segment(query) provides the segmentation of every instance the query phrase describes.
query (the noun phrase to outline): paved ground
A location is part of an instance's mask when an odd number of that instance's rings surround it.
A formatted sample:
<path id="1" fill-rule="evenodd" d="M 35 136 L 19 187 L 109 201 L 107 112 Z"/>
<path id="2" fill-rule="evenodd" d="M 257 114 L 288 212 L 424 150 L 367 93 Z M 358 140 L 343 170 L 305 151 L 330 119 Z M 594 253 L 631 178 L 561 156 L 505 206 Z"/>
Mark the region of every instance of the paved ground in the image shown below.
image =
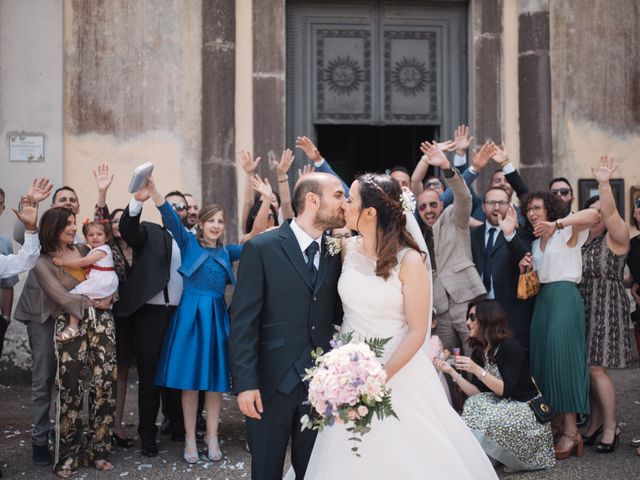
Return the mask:
<path id="1" fill-rule="evenodd" d="M 111 472 L 98 472 L 92 468 L 81 468 L 73 478 L 80 479 L 154 479 L 233 480 L 250 478 L 250 457 L 244 450 L 244 427 L 233 398 L 226 397 L 223 405 L 222 422 L 220 429 L 224 459 L 221 463 L 201 462 L 189 468 L 182 460 L 182 444 L 169 441 L 168 437 L 160 436 L 160 455 L 152 460 L 140 455 L 138 441 L 132 449 L 117 449 L 111 459 L 116 469 Z M 599 479 L 623 480 L 640 479 L 640 459 L 628 445 L 633 434 L 640 435 L 640 369 L 635 368 L 613 373 L 619 396 L 618 411 L 622 429 L 621 446 L 611 455 L 600 455 L 589 449 L 581 461 L 574 457 L 569 460 L 559 462 L 555 468 L 548 471 L 514 475 L 501 474 L 501 478 L 511 478 L 520 480 L 539 479 Z M 6 371 L 0 373 L 0 464 L 5 478 L 18 479 L 50 479 L 55 478 L 49 468 L 32 466 L 31 459 L 29 399 L 30 395 L 29 378 L 24 375 L 9 375 Z M 126 407 L 127 429 L 132 436 L 135 432 L 136 386 L 134 382 L 130 387 Z M 432 480 L 426 471 L 423 478 Z"/>

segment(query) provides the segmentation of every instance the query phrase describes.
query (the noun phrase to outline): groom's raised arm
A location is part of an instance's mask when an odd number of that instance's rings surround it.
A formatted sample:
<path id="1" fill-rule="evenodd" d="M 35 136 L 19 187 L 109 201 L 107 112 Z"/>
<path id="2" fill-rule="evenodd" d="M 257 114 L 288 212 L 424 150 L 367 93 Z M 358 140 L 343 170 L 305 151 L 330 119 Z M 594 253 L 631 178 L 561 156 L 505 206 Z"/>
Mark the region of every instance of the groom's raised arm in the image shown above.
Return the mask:
<path id="1" fill-rule="evenodd" d="M 237 393 L 249 390 L 257 390 L 259 386 L 257 369 L 258 359 L 259 323 L 260 315 L 262 311 L 264 290 L 264 272 L 261 256 L 253 241 L 249 241 L 244 245 L 239 264 L 237 285 L 234 292 L 230 309 L 230 320 L 229 349 L 233 391 Z"/>

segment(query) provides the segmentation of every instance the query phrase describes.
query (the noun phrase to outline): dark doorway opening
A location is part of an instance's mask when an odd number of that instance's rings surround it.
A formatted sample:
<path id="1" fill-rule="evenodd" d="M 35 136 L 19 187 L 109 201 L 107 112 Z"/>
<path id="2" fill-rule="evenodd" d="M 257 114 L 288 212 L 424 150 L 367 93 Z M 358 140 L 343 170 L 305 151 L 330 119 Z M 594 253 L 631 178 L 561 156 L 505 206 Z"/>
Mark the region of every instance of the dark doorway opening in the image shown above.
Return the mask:
<path id="1" fill-rule="evenodd" d="M 357 125 L 316 125 L 317 145 L 324 158 L 328 160 L 333 169 L 349 185 L 357 175 L 367 172 L 383 172 L 396 166 L 404 166 L 411 174 L 422 154 L 419 148 L 421 142 L 439 139 L 439 126 L 379 126 Z"/>

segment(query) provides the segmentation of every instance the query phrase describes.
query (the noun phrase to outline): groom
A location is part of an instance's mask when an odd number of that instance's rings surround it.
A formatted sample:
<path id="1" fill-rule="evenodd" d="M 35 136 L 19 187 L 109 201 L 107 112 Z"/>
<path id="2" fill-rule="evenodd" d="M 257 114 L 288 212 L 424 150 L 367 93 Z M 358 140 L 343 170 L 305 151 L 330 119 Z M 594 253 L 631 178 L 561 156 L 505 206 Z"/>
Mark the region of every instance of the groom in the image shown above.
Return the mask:
<path id="1" fill-rule="evenodd" d="M 289 223 L 285 222 L 277 229 L 264 233 L 245 244 L 239 264 L 238 280 L 230 310 L 229 347 L 233 390 L 237 393 L 240 410 L 247 418 L 248 439 L 252 457 L 252 480 L 281 480 L 288 441 L 291 437 L 291 461 L 298 480 L 304 477 L 315 439 L 316 431 L 301 431 L 300 418 L 309 411 L 306 388 L 300 377 L 312 363 L 311 351 L 318 347 L 328 351 L 334 323 L 341 321 L 342 310 L 337 291 L 337 283 L 341 268 L 340 254 L 329 256 L 323 243 L 323 230 L 344 226 L 344 190 L 338 177 L 323 173 L 312 173 L 301 177 L 294 190 L 294 202 L 298 216 Z"/>

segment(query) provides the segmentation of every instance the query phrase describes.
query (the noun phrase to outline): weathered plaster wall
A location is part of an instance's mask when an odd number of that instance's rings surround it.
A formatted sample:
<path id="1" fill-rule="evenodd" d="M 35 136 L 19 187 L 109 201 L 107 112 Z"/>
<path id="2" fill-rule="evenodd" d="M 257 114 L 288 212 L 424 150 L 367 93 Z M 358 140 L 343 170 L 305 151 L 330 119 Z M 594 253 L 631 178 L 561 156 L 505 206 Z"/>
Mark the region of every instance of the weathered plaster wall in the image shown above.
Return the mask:
<path id="1" fill-rule="evenodd" d="M 63 8 L 59 0 L 1 0 L 0 6 L 0 185 L 6 192 L 7 209 L 0 219 L 0 233 L 10 238 L 15 217 L 9 208 L 16 207 L 19 196 L 24 194 L 34 177 L 48 177 L 58 186 L 62 181 L 62 97 L 63 65 L 62 54 L 63 34 L 62 24 Z M 9 152 L 6 133 L 21 130 L 45 134 L 45 162 L 23 163 L 9 162 Z M 21 368 L 28 368 L 32 362 L 27 340 L 26 329 L 23 324 L 13 321 L 8 329 L 0 366 L 15 365 Z M 16 302 L 23 285 L 21 281 L 14 289 Z"/>
<path id="2" fill-rule="evenodd" d="M 604 0 L 567 0 L 550 4 L 552 87 L 552 105 L 554 174 L 569 177 L 576 190 L 578 178 L 589 178 L 591 174 L 589 167 L 596 164 L 601 153 L 613 156 L 619 164 L 618 177 L 625 179 L 627 220 L 629 219 L 629 186 L 640 186 L 640 88 L 640 4 L 635 0 L 619 0 L 614 3 Z"/>
<path id="3" fill-rule="evenodd" d="M 94 0 L 65 0 L 64 7 L 64 166 L 65 182 L 77 188 L 82 207 L 81 214 L 83 218 L 91 215 L 96 195 L 92 172 L 99 162 L 108 162 L 116 177 L 107 202 L 111 207 L 122 206 L 129 200 L 126 190 L 133 168 L 144 161 L 155 162 L 154 176 L 161 191 L 176 189 L 191 192 L 200 200 L 201 173 L 200 166 L 202 138 L 201 122 L 202 86 L 202 0 L 116 0 L 105 2 Z M 154 208 L 145 208 L 146 218 L 159 218 Z"/>

